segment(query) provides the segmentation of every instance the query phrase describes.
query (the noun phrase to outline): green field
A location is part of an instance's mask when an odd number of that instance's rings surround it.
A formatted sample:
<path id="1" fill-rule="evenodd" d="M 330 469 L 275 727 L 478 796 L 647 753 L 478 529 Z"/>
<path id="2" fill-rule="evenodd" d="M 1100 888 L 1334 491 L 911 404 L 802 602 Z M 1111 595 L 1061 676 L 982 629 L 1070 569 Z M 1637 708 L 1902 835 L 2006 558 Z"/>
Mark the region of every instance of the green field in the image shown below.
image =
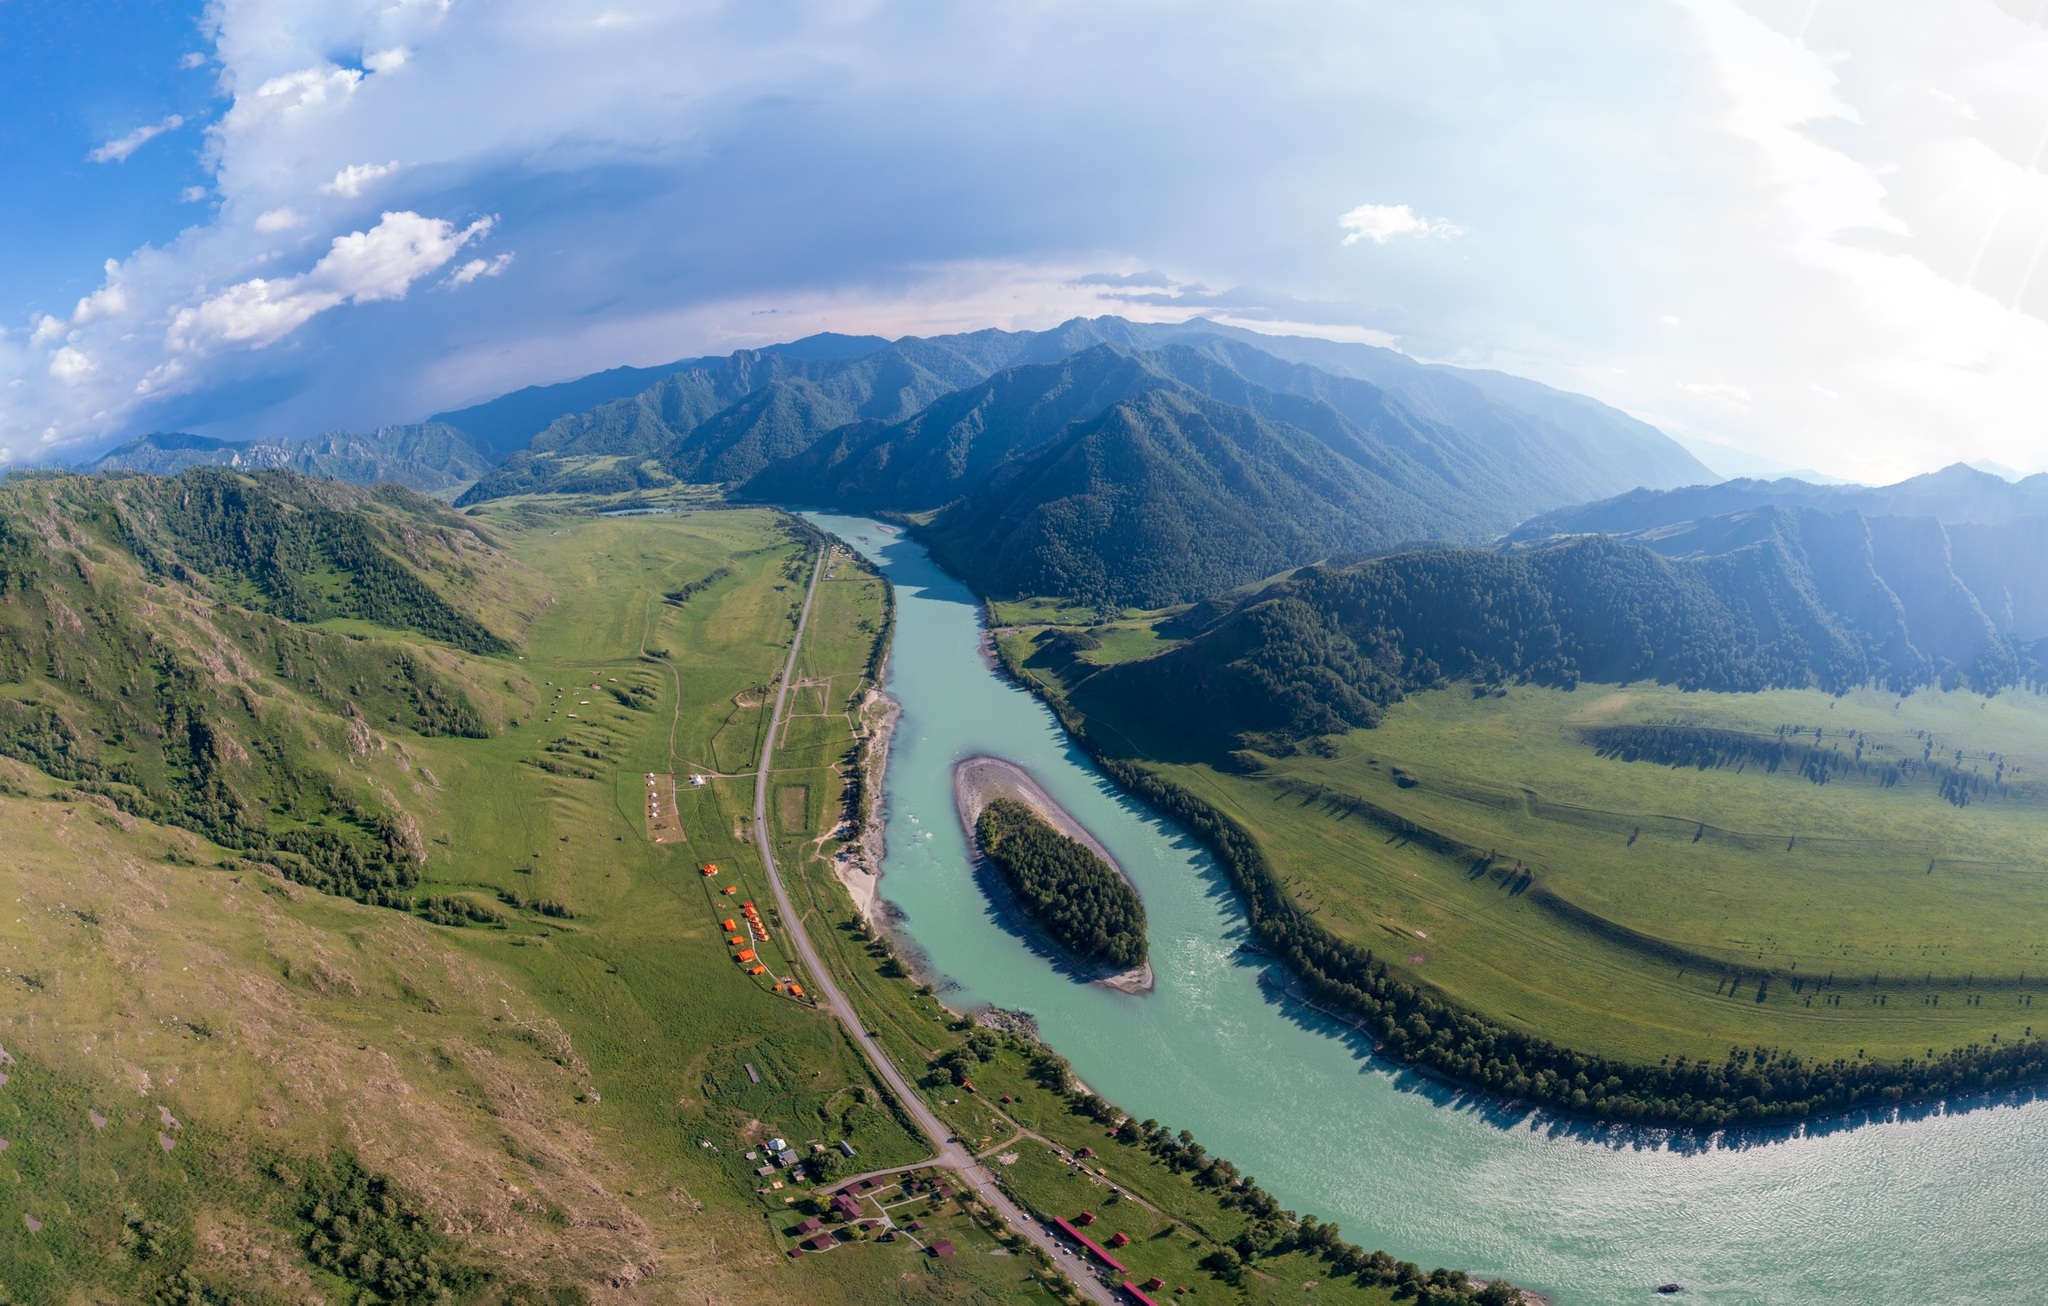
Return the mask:
<path id="1" fill-rule="evenodd" d="M 488 609 L 517 650 L 497 657 L 469 657 L 358 621 L 344 633 L 406 643 L 470 695 L 490 727 L 478 738 L 421 734 L 375 716 L 346 729 L 272 677 L 266 664 L 219 664 L 243 677 L 299 783 L 327 785 L 407 817 L 424 855 L 420 913 L 369 905 L 303 887 L 184 830 L 132 816 L 15 761 L 0 758 L 1 883 L 15 909 L 0 920 L 0 1044 L 16 1061 L 0 1091 L 0 1294 L 10 1301 L 145 1300 L 185 1283 L 256 1303 L 378 1292 L 315 1189 L 332 1167 L 358 1165 L 398 1194 L 400 1242 L 385 1247 L 388 1266 L 438 1256 L 461 1301 L 572 1302 L 624 1292 L 637 1301 L 1049 1300 L 1030 1256 L 963 1256 L 941 1265 L 877 1245 L 790 1260 L 780 1231 L 809 1185 L 758 1176 L 746 1153 L 779 1134 L 805 1156 L 844 1139 L 873 1167 L 908 1164 L 928 1154 L 829 1016 L 777 992 L 792 970 L 746 832 L 762 721 L 738 703 L 780 671 L 813 554 L 777 513 L 727 510 L 616 518 L 545 512 L 520 502 L 477 517 L 516 570 L 484 574 L 507 598 Z M 772 789 L 791 848 L 827 858 L 863 676 L 883 615 L 881 585 L 843 560 L 802 673 L 821 687 L 779 751 Z M 755 978 L 732 961 L 721 924 L 740 900 L 761 905 L 771 935 Z M 646 775 L 675 773 L 682 840 L 650 839 Z M 723 567 L 729 574 L 678 603 L 664 597 Z M 339 1271 L 318 1262 L 318 1246 L 351 1248 Z M 38 682 L 6 689 L 26 700 L 53 693 Z"/>
<path id="2" fill-rule="evenodd" d="M 1651 1065 L 1666 1057 L 1719 1058 L 1732 1046 L 1784 1048 L 1814 1059 L 1899 1059 L 2029 1037 L 2048 1008 L 2048 698 L 2019 692 L 1988 699 L 1963 692 L 1733 695 L 1588 684 L 1570 692 L 1523 686 L 1483 696 L 1464 685 L 1418 695 L 1392 708 L 1384 722 L 1282 757 L 1259 756 L 1247 774 L 1196 762 L 1155 768 L 1241 822 L 1258 840 L 1293 899 L 1321 925 L 1468 1009 L 1576 1049 Z M 1737 758 L 1705 768 L 1604 755 L 1587 730 L 1652 724 L 1682 737 L 1704 731 L 1827 749 L 1847 763 L 1818 784 L 1788 763 L 1776 769 Z M 1154 724 L 1128 721 L 1086 692 L 1086 665 L 1032 671 L 1067 688 L 1102 746 L 1137 759 L 1185 753 Z M 1945 799 L 1933 763 L 1978 783 L 1966 807 Z M 1029 658 L 1036 635 L 1013 635 L 1012 653 Z M 1885 766 L 1903 760 L 1911 774 L 1887 784 Z"/>

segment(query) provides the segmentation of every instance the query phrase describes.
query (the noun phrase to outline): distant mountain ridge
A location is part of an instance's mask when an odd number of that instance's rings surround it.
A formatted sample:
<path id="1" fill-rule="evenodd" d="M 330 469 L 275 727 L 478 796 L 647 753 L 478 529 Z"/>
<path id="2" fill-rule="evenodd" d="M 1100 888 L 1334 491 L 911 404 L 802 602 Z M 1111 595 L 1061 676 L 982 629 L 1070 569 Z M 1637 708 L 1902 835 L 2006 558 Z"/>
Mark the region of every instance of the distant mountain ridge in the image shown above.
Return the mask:
<path id="1" fill-rule="evenodd" d="M 1712 473 L 1657 430 L 1596 403 L 1513 378 L 1421 364 L 1388 350 L 1258 337 L 1201 321 L 1168 327 L 1102 318 L 1073 320 L 1046 332 L 989 331 L 892 341 L 860 353 L 858 337 L 693 361 L 633 393 L 557 418 L 456 501 L 466 507 L 517 494 L 628 493 L 678 483 L 722 485 L 734 499 L 930 515 L 933 547 L 986 593 L 1053 592 L 1102 604 L 1180 602 L 1327 556 L 1353 555 L 1423 538 L 1483 542 L 1532 513 L 1641 484 L 1674 486 Z M 1344 367 L 1342 373 L 1279 356 L 1289 348 Z"/>
<path id="2" fill-rule="evenodd" d="M 191 467 L 210 466 L 247 470 L 282 470 L 364 486 L 390 481 L 424 493 L 440 492 L 476 479 L 490 470 L 490 461 L 461 430 L 440 422 L 385 427 L 370 435 L 335 431 L 312 437 L 233 443 L 187 433 L 155 433 L 128 442 L 89 462 L 82 470 L 97 472 L 125 470 L 172 477 Z"/>
<path id="3" fill-rule="evenodd" d="M 1562 508 L 1529 519 L 1512 534 L 1519 541 L 1575 533 L 1624 533 L 1649 530 L 1763 507 L 1808 508 L 1831 512 L 1856 511 L 1868 516 L 1926 516 L 1947 524 L 2005 522 L 2048 513 L 2048 473 L 2039 473 L 2014 482 L 1959 462 L 1939 470 L 1886 486 L 1822 485 L 1791 478 L 1771 480 L 1740 479 L 1668 489 L 1638 488 L 1605 500 Z"/>

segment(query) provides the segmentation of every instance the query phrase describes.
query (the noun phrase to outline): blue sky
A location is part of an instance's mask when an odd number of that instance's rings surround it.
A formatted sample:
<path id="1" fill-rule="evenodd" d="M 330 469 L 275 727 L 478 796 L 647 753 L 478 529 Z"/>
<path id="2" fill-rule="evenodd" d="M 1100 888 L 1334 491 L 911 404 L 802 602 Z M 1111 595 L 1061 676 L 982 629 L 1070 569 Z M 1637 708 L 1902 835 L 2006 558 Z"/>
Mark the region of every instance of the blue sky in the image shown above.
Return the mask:
<path id="1" fill-rule="evenodd" d="M 1424 358 L 1497 366 L 1604 398 L 1665 427 L 1729 472 L 1775 463 L 1882 481 L 1965 458 L 2048 471 L 2048 178 L 2048 39 L 2037 0 L 1676 0 L 1143 2 L 592 4 L 550 0 L 218 0 L 209 6 L 0 1 L 0 169 L 9 257 L 0 269 L 0 462 L 61 460 L 149 428 L 278 436 L 407 420 L 531 383 L 838 329 L 885 334 L 1049 325 L 1075 314 L 1221 317 L 1247 326 L 1389 343 Z"/>

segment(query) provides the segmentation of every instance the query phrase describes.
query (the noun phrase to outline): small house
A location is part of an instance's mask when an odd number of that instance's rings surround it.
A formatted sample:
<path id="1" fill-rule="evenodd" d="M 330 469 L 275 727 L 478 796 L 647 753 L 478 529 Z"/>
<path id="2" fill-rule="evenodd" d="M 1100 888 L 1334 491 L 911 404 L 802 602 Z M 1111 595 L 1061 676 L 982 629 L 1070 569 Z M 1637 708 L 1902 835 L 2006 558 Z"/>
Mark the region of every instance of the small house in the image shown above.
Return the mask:
<path id="1" fill-rule="evenodd" d="M 839 1193 L 832 1200 L 832 1208 L 843 1220 L 854 1221 L 859 1219 L 862 1213 L 858 1201 L 848 1194 Z"/>
<path id="2" fill-rule="evenodd" d="M 1108 1245 L 1113 1248 L 1120 1248 L 1128 1245 L 1133 1241 L 1128 1233 L 1119 1231 L 1108 1240 Z"/>
<path id="3" fill-rule="evenodd" d="M 834 1240 L 830 1235 L 821 1233 L 801 1243 L 801 1247 L 814 1252 L 828 1250 L 836 1245 Z"/>
<path id="4" fill-rule="evenodd" d="M 947 1239 L 940 1239 L 932 1244 L 930 1250 L 932 1255 L 937 1258 L 949 1258 L 953 1256 L 956 1250 L 952 1241 Z"/>
<path id="5" fill-rule="evenodd" d="M 823 1226 L 821 1221 L 815 1218 L 805 1218 L 790 1231 L 797 1236 L 806 1236 L 818 1233 L 822 1230 Z"/>
<path id="6" fill-rule="evenodd" d="M 742 949 L 738 954 L 736 960 L 741 963 L 750 963 L 756 960 L 756 953 L 752 948 Z"/>
<path id="7" fill-rule="evenodd" d="M 856 1150 L 847 1140 L 841 1139 L 836 1144 L 839 1151 L 847 1158 L 853 1158 L 856 1154 Z"/>
<path id="8" fill-rule="evenodd" d="M 1142 1283 L 1140 1287 L 1148 1291 L 1157 1291 L 1165 1287 L 1165 1281 L 1157 1276 L 1153 1276 Z"/>
<path id="9" fill-rule="evenodd" d="M 777 1154 L 776 1159 L 781 1165 L 792 1166 L 799 1160 L 798 1155 L 794 1150 L 785 1148 Z"/>
<path id="10" fill-rule="evenodd" d="M 1097 1218 L 1095 1214 L 1084 1210 L 1074 1218 L 1074 1223 L 1079 1226 L 1086 1227 L 1095 1223 Z"/>

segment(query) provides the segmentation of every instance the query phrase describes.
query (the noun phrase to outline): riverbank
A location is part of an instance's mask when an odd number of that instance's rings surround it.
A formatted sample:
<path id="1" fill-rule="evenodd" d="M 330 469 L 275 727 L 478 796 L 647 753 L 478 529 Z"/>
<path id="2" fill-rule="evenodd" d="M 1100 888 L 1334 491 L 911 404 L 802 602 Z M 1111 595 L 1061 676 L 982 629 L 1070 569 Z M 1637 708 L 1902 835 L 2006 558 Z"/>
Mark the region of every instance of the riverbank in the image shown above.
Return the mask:
<path id="1" fill-rule="evenodd" d="M 971 849 L 976 846 L 975 827 L 983 809 L 998 798 L 1008 798 L 1025 805 L 1056 830 L 1086 847 L 1131 885 L 1131 878 L 1105 846 L 1061 805 L 1022 767 L 1003 759 L 986 755 L 967 758 L 956 764 L 953 771 L 953 792 L 956 810 Z M 1150 992 L 1155 984 L 1150 962 L 1131 969 L 1099 975 L 1091 981 L 1130 994 Z"/>
<path id="2" fill-rule="evenodd" d="M 1278 992 L 1273 959 L 1238 950 L 1254 938 L 1228 872 L 1189 836 L 1111 785 L 1081 756 L 1045 705 L 988 671 L 978 652 L 986 628 L 982 606 L 908 540 L 883 535 L 865 520 L 827 517 L 819 523 L 871 553 L 895 588 L 898 620 L 889 687 L 906 714 L 890 754 L 886 801 L 892 827 L 882 899 L 902 906 L 901 936 L 917 945 L 950 1008 L 1023 1010 L 1094 1090 L 1133 1114 L 1187 1128 L 1214 1154 L 1241 1160 L 1285 1206 L 1341 1222 L 1346 1239 L 1427 1264 L 1466 1265 L 1480 1279 L 1503 1275 L 1568 1306 L 1642 1306 L 1667 1281 L 1724 1306 L 1859 1306 L 1879 1282 L 1885 1296 L 1937 1306 L 2018 1306 L 2037 1297 L 2039 1251 L 2028 1231 L 2048 1216 L 2048 1098 L 1993 1096 L 1935 1112 L 1878 1113 L 1845 1126 L 1705 1133 L 1602 1127 L 1440 1083 L 1371 1056 L 1363 1036 Z M 986 891 L 962 871 L 970 854 L 957 820 L 946 820 L 954 763 L 981 754 L 1018 762 L 1110 849 L 1144 895 L 1157 989 L 1142 1001 L 1064 977 L 990 913 Z M 1012 1089 L 983 1066 L 969 1105 Z"/>
<path id="3" fill-rule="evenodd" d="M 881 874 L 886 851 L 886 822 L 881 805 L 889 751 L 902 715 L 900 704 L 878 688 L 870 688 L 857 710 L 857 719 L 868 724 L 869 731 L 860 746 L 857 768 L 860 798 L 854 818 L 857 828 L 833 860 L 834 875 L 846 889 L 862 919 L 877 928 L 883 923 L 877 920 Z"/>

